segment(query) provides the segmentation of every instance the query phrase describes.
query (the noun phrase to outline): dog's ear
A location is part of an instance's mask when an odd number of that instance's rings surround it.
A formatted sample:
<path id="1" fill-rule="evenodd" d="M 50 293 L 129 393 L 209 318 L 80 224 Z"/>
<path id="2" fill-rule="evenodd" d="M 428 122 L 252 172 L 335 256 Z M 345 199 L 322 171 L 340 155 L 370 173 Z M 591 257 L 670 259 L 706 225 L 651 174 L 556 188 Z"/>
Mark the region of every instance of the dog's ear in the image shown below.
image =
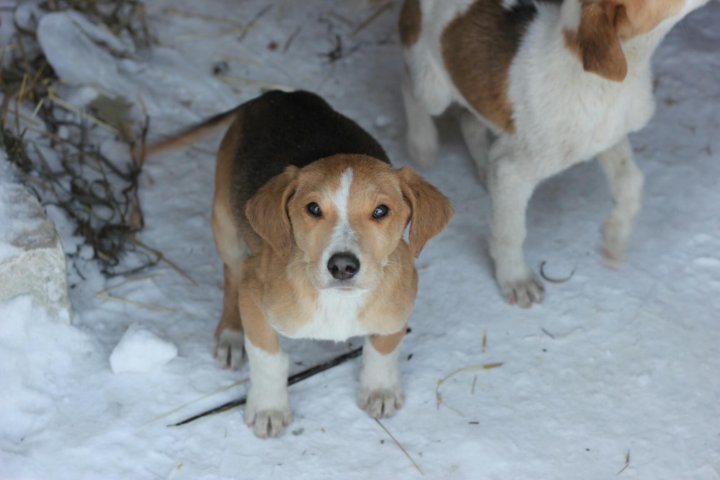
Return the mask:
<path id="1" fill-rule="evenodd" d="M 627 62 L 620 43 L 620 38 L 618 30 L 618 20 L 625 17 L 625 6 L 613 0 L 582 0 L 580 24 L 574 39 L 582 61 L 584 70 L 597 74 L 609 80 L 619 82 L 625 79 L 627 72 Z"/>
<path id="2" fill-rule="evenodd" d="M 415 257 L 419 255 L 427 241 L 442 231 L 448 224 L 453 214 L 452 204 L 442 193 L 419 176 L 409 167 L 403 167 L 398 172 L 402 192 L 411 209 L 410 220 L 409 245 L 411 251 Z"/>
<path id="3" fill-rule="evenodd" d="M 297 188 L 298 167 L 288 166 L 282 173 L 274 177 L 261 187 L 255 195 L 248 200 L 245 209 L 245 215 L 254 231 L 279 254 L 285 254 L 289 252 L 292 244 L 292 234 L 290 221 L 287 209 L 288 202 Z"/>

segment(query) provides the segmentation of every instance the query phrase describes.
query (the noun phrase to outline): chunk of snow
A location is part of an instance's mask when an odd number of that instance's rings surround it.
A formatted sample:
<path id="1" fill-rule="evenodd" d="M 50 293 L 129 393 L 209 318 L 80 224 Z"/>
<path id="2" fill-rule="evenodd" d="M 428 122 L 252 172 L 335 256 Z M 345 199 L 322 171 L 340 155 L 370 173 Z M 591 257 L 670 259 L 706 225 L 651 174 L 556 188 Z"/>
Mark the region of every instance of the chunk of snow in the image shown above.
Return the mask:
<path id="1" fill-rule="evenodd" d="M 113 373 L 130 372 L 147 372 L 157 368 L 167 363 L 177 356 L 177 347 L 170 342 L 160 338 L 151 332 L 136 325 L 131 325 L 127 330 L 118 343 L 110 356 L 110 363 Z"/>

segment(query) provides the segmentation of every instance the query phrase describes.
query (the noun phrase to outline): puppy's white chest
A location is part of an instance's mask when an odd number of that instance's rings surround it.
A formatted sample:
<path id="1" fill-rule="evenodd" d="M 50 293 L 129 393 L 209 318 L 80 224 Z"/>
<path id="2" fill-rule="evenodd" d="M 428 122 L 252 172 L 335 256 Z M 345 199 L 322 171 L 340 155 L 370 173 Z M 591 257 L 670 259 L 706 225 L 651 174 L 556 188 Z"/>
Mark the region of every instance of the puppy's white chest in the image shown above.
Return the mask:
<path id="1" fill-rule="evenodd" d="M 363 336 L 369 334 L 368 328 L 359 321 L 359 317 L 367 302 L 368 292 L 351 293 L 334 290 L 323 290 L 319 294 L 317 306 L 309 321 L 302 323 L 301 327 L 291 332 L 280 332 L 291 338 L 308 338 L 322 340 L 343 341 L 354 336 Z"/>

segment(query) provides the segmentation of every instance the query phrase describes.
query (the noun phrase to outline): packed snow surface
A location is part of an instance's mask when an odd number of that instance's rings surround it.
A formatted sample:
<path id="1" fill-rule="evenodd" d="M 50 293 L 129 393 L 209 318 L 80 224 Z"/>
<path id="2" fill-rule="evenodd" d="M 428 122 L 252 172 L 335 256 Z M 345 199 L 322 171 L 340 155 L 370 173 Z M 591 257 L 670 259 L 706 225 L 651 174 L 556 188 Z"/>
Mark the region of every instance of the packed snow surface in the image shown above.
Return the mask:
<path id="1" fill-rule="evenodd" d="M 539 186 L 528 210 L 527 257 L 536 268 L 543 261 L 549 278 L 572 278 L 561 284 L 546 282 L 546 303 L 526 311 L 504 304 L 494 282 L 487 247 L 489 202 L 451 116 L 441 120 L 443 144 L 436 167 L 420 172 L 454 201 L 456 214 L 447 230 L 427 246 L 418 262 L 421 287 L 400 358 L 406 402 L 400 413 L 379 425 L 356 406 L 358 361 L 349 362 L 290 387 L 294 421 L 281 439 L 260 440 L 244 425 L 240 408 L 175 428 L 166 425 L 245 394 L 247 367 L 233 372 L 218 368 L 211 354 L 213 331 L 222 307 L 222 268 L 214 249 L 210 225 L 214 154 L 219 137 L 147 161 L 141 187 L 146 226 L 140 238 L 176 263 L 192 282 L 164 263 L 134 278 L 103 279 L 59 209 L 48 207 L 69 254 L 75 325 L 54 325 L 24 297 L 0 306 L 0 480 L 93 479 L 415 479 L 487 479 L 491 480 L 562 479 L 720 480 L 720 220 L 720 4 L 714 1 L 682 22 L 670 33 L 654 58 L 658 109 L 652 123 L 630 138 L 647 181 L 644 202 L 624 267 L 605 269 L 597 252 L 600 224 L 612 205 L 603 174 L 594 161 L 579 165 Z M 160 44 L 150 52 L 135 50 L 126 38 L 115 39 L 74 13 L 59 13 L 41 20 L 39 37 L 54 68 L 67 82 L 62 92 L 80 107 L 99 91 L 128 98 L 151 114 L 151 137 L 155 139 L 252 98 L 271 86 L 312 89 L 376 136 L 397 166 L 406 164 L 403 112 L 399 88 L 402 66 L 396 30 L 400 2 L 308 0 L 155 0 L 146 4 L 149 23 Z M 287 341 L 292 373 L 347 351 L 350 345 L 303 341 Z M 149 369 L 151 355 L 173 350 L 177 346 L 177 358 Z M 8 9 L 0 9 L 4 39 L 10 22 Z M 116 375 L 138 361 L 143 372 Z M 417 470 L 383 427 L 392 434 L 418 466 Z"/>

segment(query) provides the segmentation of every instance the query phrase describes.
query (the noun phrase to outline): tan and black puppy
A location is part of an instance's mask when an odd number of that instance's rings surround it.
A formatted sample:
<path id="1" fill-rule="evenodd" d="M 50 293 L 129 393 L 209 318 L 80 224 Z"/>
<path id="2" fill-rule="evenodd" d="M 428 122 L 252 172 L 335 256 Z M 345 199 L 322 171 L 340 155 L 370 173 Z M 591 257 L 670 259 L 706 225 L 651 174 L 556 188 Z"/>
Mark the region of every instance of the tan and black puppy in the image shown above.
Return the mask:
<path id="1" fill-rule="evenodd" d="M 451 204 L 440 192 L 408 168 L 393 169 L 382 147 L 357 124 L 332 109 L 322 98 L 308 92 L 269 92 L 235 109 L 215 117 L 159 145 L 154 150 L 193 139 L 209 129 L 233 120 L 218 152 L 212 223 L 217 249 L 223 261 L 225 280 L 223 313 L 216 330 L 216 356 L 223 366 L 238 367 L 246 351 L 249 360 L 251 383 L 244 420 L 261 437 L 280 435 L 291 419 L 287 387 L 288 358 L 281 350 L 277 336 L 342 341 L 354 336 L 366 336 L 360 380 L 360 406 L 375 418 L 392 415 L 403 403 L 397 352 L 416 296 L 417 276 L 413 261 L 428 240 L 444 229 L 453 214 Z M 402 238 L 409 223 L 409 243 Z"/>

